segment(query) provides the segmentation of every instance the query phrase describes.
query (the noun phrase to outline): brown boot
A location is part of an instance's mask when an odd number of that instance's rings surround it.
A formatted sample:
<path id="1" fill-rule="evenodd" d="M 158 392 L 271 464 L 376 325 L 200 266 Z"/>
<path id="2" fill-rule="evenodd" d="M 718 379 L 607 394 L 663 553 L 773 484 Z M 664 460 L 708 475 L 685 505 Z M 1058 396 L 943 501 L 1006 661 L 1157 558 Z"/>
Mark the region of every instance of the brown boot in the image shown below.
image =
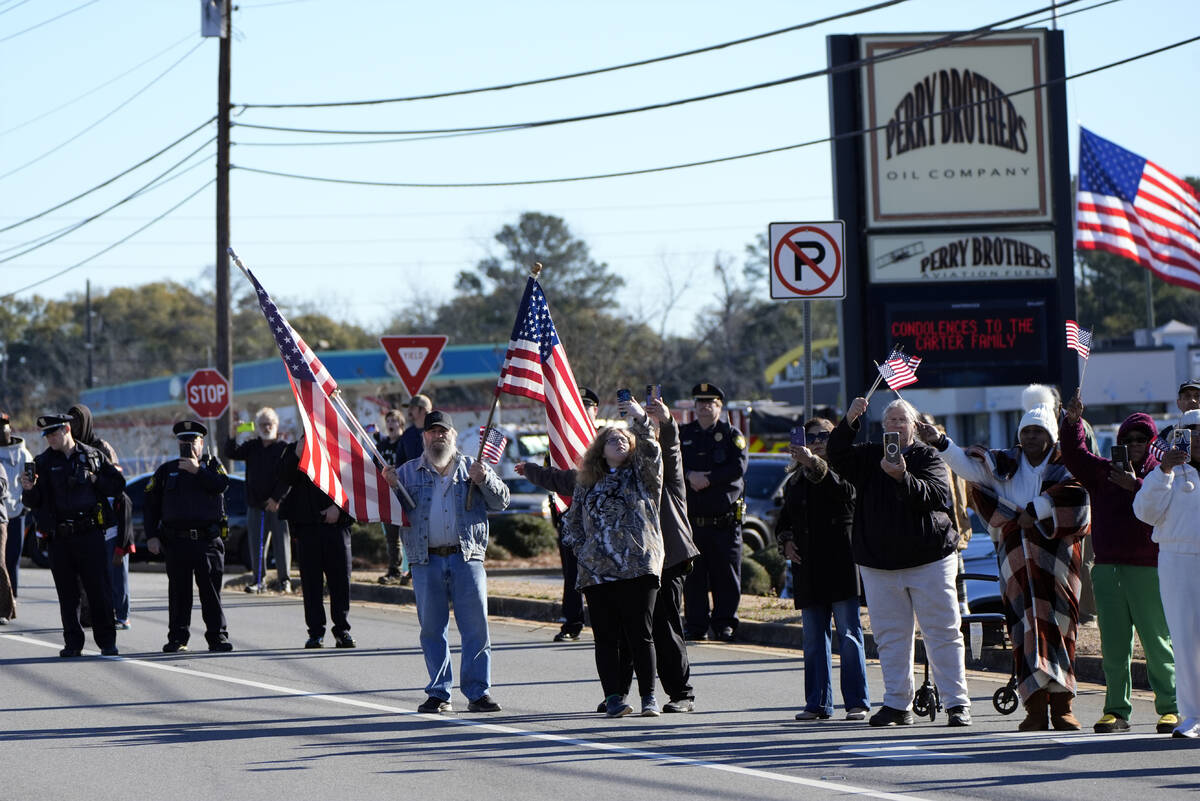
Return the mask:
<path id="1" fill-rule="evenodd" d="M 1073 694 L 1069 692 L 1058 692 L 1049 694 L 1049 703 L 1051 715 L 1051 722 L 1054 729 L 1060 731 L 1076 731 L 1081 729 L 1081 725 L 1072 712 Z"/>
<path id="2" fill-rule="evenodd" d="M 1025 701 L 1026 717 L 1018 726 L 1019 731 L 1041 731 L 1048 730 L 1049 726 L 1048 709 L 1049 695 L 1047 690 L 1043 688 L 1035 692 Z"/>

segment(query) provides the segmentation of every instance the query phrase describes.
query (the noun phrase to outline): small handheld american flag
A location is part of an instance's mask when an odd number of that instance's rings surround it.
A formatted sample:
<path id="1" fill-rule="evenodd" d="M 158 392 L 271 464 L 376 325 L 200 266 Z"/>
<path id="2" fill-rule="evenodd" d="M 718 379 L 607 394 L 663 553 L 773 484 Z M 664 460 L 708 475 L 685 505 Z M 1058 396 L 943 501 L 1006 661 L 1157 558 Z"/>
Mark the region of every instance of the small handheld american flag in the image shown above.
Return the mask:
<path id="1" fill-rule="evenodd" d="M 508 440 L 495 426 L 479 428 L 482 445 L 482 457 L 492 464 L 499 464 L 503 456 Z"/>
<path id="2" fill-rule="evenodd" d="M 894 391 L 917 382 L 916 370 L 922 360 L 921 357 L 906 355 L 897 345 L 884 363 L 878 367 L 880 374 L 889 387 Z"/>
<path id="3" fill-rule="evenodd" d="M 1148 444 L 1148 451 L 1157 459 L 1161 461 L 1165 454 L 1169 451 L 1171 446 L 1169 442 L 1164 437 L 1162 432 Z"/>
<path id="4" fill-rule="evenodd" d="M 1086 360 L 1089 356 L 1092 339 L 1092 332 L 1085 329 L 1081 329 L 1074 320 L 1066 320 L 1066 339 L 1068 348 L 1077 351 L 1082 358 Z"/>

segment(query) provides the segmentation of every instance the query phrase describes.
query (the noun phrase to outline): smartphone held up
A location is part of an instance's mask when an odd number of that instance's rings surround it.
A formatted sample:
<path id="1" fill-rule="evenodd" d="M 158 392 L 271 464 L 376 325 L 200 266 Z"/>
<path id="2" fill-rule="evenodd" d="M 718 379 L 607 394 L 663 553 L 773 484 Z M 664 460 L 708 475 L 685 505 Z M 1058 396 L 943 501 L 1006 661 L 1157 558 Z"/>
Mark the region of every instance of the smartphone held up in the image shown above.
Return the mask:
<path id="1" fill-rule="evenodd" d="M 892 464 L 900 464 L 900 455 L 899 432 L 892 432 L 884 432 L 884 447 L 885 459 Z"/>

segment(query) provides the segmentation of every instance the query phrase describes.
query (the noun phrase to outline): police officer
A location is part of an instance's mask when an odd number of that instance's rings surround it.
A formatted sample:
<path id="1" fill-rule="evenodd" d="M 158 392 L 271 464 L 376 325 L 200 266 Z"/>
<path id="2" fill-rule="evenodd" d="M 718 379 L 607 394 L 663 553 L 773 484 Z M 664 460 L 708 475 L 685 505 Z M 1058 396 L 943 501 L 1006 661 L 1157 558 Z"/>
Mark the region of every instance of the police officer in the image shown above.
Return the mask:
<path id="1" fill-rule="evenodd" d="M 693 388 L 696 419 L 680 428 L 682 459 L 687 485 L 687 509 L 695 543 L 700 553 L 684 586 L 685 608 L 685 638 L 693 640 L 706 640 L 710 626 L 717 640 L 732 641 L 738 623 L 737 612 L 740 599 L 742 544 L 740 525 L 744 475 L 748 460 L 745 440 L 740 431 L 720 419 L 725 397 L 723 391 L 714 384 L 700 383 Z M 709 599 L 712 594 L 711 615 Z"/>
<path id="2" fill-rule="evenodd" d="M 305 442 L 303 438 L 285 451 L 277 467 L 278 485 L 272 497 L 279 503 L 280 516 L 288 521 L 297 541 L 305 621 L 308 632 L 305 648 L 322 648 L 325 631 L 326 619 L 323 603 L 323 588 L 327 583 L 329 590 L 329 609 L 336 648 L 353 648 L 357 645 L 351 634 L 349 621 L 351 569 L 351 526 L 354 522 L 353 518 L 312 482 L 308 475 L 298 467 Z"/>
<path id="3" fill-rule="evenodd" d="M 200 599 L 209 651 L 226 652 L 234 650 L 228 638 L 220 597 L 224 567 L 224 535 L 228 529 L 223 496 L 230 480 L 219 460 L 212 456 L 202 456 L 207 429 L 199 422 L 186 420 L 175 424 L 173 430 L 180 446 L 180 458 L 166 462 L 157 469 L 145 488 L 144 521 L 148 549 L 155 554 L 165 551 L 168 580 L 169 615 L 168 640 L 161 650 L 171 653 L 187 650 L 193 602 L 192 585 L 193 574 Z"/>
<path id="4" fill-rule="evenodd" d="M 114 656 L 118 654 L 112 596 L 109 551 L 105 541 L 105 529 L 114 524 L 115 516 L 107 498 L 123 493 L 125 485 L 124 477 L 97 449 L 75 441 L 70 430 L 70 415 L 53 414 L 39 417 L 37 423 L 49 448 L 34 458 L 34 471 L 21 476 L 22 502 L 36 514 L 39 529 L 48 535 L 51 570 L 59 600 L 65 646 L 60 652 L 60 657 L 79 657 L 84 643 L 84 633 L 79 619 L 80 583 L 86 594 L 92 615 L 93 636 L 103 655 Z"/>

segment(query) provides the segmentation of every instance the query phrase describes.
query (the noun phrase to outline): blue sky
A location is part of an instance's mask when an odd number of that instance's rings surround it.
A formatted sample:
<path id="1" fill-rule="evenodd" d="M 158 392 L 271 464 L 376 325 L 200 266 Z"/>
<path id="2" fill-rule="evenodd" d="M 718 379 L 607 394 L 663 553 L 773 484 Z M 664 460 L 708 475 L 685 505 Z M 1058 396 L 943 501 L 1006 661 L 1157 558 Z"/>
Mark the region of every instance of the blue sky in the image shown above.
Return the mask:
<path id="1" fill-rule="evenodd" d="M 770 222 L 832 219 L 830 147 L 821 145 L 758 158 L 634 177 L 530 187 L 431 189 L 344 187 L 232 172 L 233 244 L 280 301 L 318 303 L 335 316 L 375 327 L 405 304 L 439 302 L 451 296 L 454 276 L 491 251 L 493 233 L 528 209 L 560 215 L 628 285 L 614 303 L 630 316 L 685 334 L 715 291 L 711 266 L 718 251 L 735 257 Z M 245 0 L 234 14 L 233 102 L 262 104 L 351 100 L 440 92 L 551 76 L 668 54 L 761 33 L 871 3 L 644 1 L 437 4 L 375 0 Z M 200 0 L 0 0 L 0 228 L 89 189 L 174 141 L 216 113 L 217 40 L 200 38 Z M 280 146 L 275 143 L 354 139 L 233 128 L 235 166 L 366 180 L 436 182 L 527 180 L 650 168 L 749 152 L 824 137 L 829 132 L 827 82 L 820 78 L 670 109 L 524 131 L 371 145 Z M 423 102 L 343 109 L 245 109 L 235 119 L 243 123 L 346 130 L 426 129 L 530 121 L 625 108 L 754 84 L 823 68 L 828 34 L 961 30 L 1033 10 L 1049 3 L 910 0 L 889 8 L 801 31 L 675 61 L 541 86 Z M 0 266 L 0 295 L 47 277 L 128 235 L 199 189 L 197 196 L 122 246 L 21 296 L 62 297 L 71 292 L 164 280 L 207 281 L 214 257 L 214 189 L 201 187 L 215 175 L 211 125 L 130 176 L 40 220 L 0 234 L 0 259 L 23 243 L 83 219 L 129 194 L 195 149 L 182 174 L 62 239 Z M 1073 166 L 1079 123 L 1181 175 L 1200 175 L 1200 106 L 1194 101 L 1200 42 L 1068 84 Z M 1123 0 L 1062 18 L 1070 74 L 1200 34 L 1200 4 L 1190 0 Z M 664 299 L 671 285 L 681 293 L 668 315 Z M 553 264 L 543 279 L 553 305 Z M 1095 5 L 1085 0 L 1063 11 Z"/>

